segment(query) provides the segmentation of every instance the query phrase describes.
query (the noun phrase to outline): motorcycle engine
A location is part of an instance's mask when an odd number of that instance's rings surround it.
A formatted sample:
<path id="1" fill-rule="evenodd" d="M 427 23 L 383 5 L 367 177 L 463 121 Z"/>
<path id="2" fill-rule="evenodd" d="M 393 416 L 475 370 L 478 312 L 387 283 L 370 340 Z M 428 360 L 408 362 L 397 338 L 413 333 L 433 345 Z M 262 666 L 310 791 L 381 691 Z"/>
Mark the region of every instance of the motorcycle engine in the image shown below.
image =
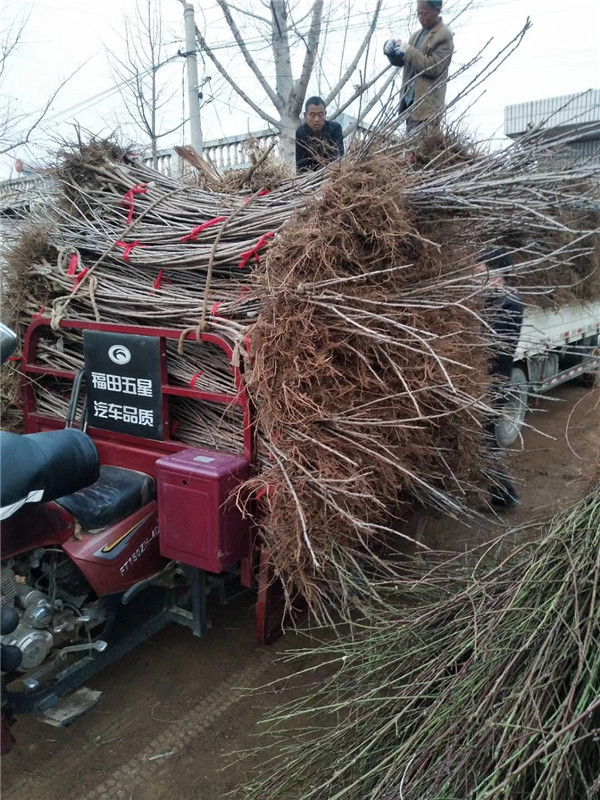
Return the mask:
<path id="1" fill-rule="evenodd" d="M 84 607 L 85 597 L 73 597 L 56 590 L 56 569 L 50 570 L 52 581 L 38 580 L 32 585 L 34 572 L 30 570 L 25 574 L 23 568 L 14 569 L 14 564 L 5 564 L 1 566 L 0 583 L 2 607 L 13 607 L 17 610 L 20 620 L 16 630 L 0 638 L 4 645 L 16 645 L 24 655 L 19 670 L 25 672 L 40 666 L 52 650 L 73 642 L 88 638 L 86 634 L 89 629 L 102 623 L 105 617 L 97 603 Z M 28 558 L 35 566 L 40 563 L 40 558 L 31 553 Z M 52 587 L 52 598 L 43 587 L 46 584 Z M 41 571 L 42 576 L 49 572 L 47 563 Z"/>

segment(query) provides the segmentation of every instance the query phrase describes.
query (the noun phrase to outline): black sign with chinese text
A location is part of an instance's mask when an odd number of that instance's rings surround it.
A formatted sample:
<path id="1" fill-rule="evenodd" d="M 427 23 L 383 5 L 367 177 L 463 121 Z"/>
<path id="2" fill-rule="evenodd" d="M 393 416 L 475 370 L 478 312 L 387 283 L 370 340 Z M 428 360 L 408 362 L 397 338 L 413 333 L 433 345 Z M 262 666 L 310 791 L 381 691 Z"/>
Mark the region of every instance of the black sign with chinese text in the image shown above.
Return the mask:
<path id="1" fill-rule="evenodd" d="M 153 439 L 163 439 L 162 391 L 160 339 L 155 337 L 85 330 L 84 337 L 85 373 L 87 388 L 88 419 L 90 426 Z"/>

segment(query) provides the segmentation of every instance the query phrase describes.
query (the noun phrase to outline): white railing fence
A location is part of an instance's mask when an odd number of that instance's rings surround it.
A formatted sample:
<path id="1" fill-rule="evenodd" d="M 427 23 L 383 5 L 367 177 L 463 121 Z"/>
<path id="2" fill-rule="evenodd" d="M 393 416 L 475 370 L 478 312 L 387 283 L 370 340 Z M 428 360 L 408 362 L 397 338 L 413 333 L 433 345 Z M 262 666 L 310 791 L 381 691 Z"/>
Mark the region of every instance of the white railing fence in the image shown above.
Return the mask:
<path id="1" fill-rule="evenodd" d="M 230 170 L 248 168 L 252 163 L 248 150 L 249 141 L 256 142 L 261 149 L 265 149 L 275 142 L 274 155 L 279 156 L 281 152 L 279 143 L 280 134 L 270 129 L 264 129 L 259 131 L 229 136 L 204 142 L 202 156 L 213 164 L 219 172 L 226 172 Z M 183 178 L 190 169 L 189 165 L 180 159 L 174 149 L 165 149 L 158 152 L 157 171 L 166 176 L 176 178 Z M 355 122 L 354 118 L 342 112 L 337 119 L 345 130 Z M 361 139 L 365 134 L 367 128 L 359 126 L 349 138 L 357 137 Z M 152 165 L 152 156 L 144 156 L 143 160 L 146 165 Z"/>
<path id="2" fill-rule="evenodd" d="M 247 149 L 249 140 L 256 141 L 259 146 L 263 148 L 269 147 L 273 141 L 277 144 L 274 149 L 276 155 L 279 155 L 279 135 L 270 130 L 263 130 L 247 134 L 241 134 L 205 141 L 202 154 L 204 158 L 211 162 L 219 172 L 226 172 L 233 169 L 240 169 L 250 167 L 252 163 Z M 156 167 L 157 171 L 166 176 L 174 178 L 182 178 L 189 170 L 189 165 L 179 157 L 174 148 L 159 150 Z M 149 166 L 153 165 L 152 156 L 147 155 L 142 158 L 144 163 Z"/>
<path id="3" fill-rule="evenodd" d="M 250 142 L 255 142 L 261 149 L 265 149 L 275 142 L 274 155 L 280 156 L 279 134 L 269 129 L 210 140 L 204 142 L 203 157 L 211 162 L 220 173 L 232 170 L 248 168 L 252 163 L 248 148 Z M 0 212 L 23 206 L 28 207 L 33 200 L 48 188 L 49 180 L 41 176 L 23 177 L 0 182 Z M 185 160 L 181 159 L 173 148 L 164 148 L 157 153 L 156 168 L 159 173 L 169 178 L 178 179 L 185 178 L 193 170 Z M 353 119 L 342 113 L 338 118 L 344 129 Z M 146 153 L 142 158 L 143 164 L 153 167 L 153 157 Z M 365 130 L 360 128 L 352 135 L 361 138 L 364 134 Z"/>

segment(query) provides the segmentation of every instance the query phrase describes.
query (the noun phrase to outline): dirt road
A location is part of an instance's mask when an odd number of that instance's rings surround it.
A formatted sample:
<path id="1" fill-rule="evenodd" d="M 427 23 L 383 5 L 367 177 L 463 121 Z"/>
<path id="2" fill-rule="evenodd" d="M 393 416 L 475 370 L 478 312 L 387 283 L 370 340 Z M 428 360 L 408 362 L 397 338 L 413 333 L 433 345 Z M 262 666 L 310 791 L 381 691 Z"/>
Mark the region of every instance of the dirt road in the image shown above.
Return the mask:
<path id="1" fill-rule="evenodd" d="M 11 800 L 216 800 L 243 782 L 252 763 L 230 754 L 255 745 L 256 722 L 263 709 L 280 703 L 280 693 L 274 686 L 250 697 L 244 690 L 266 684 L 290 673 L 290 667 L 279 660 L 279 654 L 299 643 L 295 635 L 289 634 L 271 649 L 257 645 L 254 638 L 253 597 L 249 594 L 216 611 L 212 628 L 204 639 L 195 639 L 188 630 L 173 624 L 88 684 L 104 693 L 94 710 L 67 729 L 55 729 L 30 718 L 21 718 L 14 731 L 18 738 L 17 748 L 2 761 L 2 789 Z M 520 486 L 524 505 L 509 517 L 516 523 L 526 521 L 581 496 L 593 472 L 600 466 L 600 391 L 566 385 L 542 400 L 528 417 L 528 423 L 539 430 L 526 430 L 523 449 L 514 452 L 509 459 Z M 461 531 L 441 520 L 433 521 L 424 535 L 429 543 L 459 548 L 490 533 L 492 521 Z"/>

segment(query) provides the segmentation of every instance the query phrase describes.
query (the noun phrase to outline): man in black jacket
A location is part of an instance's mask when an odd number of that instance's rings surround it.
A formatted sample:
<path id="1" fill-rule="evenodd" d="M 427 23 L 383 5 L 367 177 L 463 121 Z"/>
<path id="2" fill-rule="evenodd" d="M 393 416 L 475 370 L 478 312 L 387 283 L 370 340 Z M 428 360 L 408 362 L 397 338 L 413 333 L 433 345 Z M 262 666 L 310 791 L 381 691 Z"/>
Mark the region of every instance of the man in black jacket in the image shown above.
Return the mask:
<path id="1" fill-rule="evenodd" d="M 523 304 L 518 293 L 510 284 L 510 273 L 514 265 L 510 256 L 502 247 L 484 254 L 483 262 L 477 266 L 477 272 L 486 279 L 485 320 L 494 333 L 495 339 L 491 355 L 490 372 L 493 378 L 493 388 L 494 394 L 492 405 L 499 417 L 508 398 L 508 390 L 513 367 L 513 359 L 519 341 L 523 319 Z M 501 465 L 496 468 L 495 484 L 491 489 L 491 499 L 493 504 L 501 508 L 512 508 L 520 505 L 520 498 Z M 491 422 L 489 431 L 493 448 L 498 450 L 495 434 L 495 423 Z"/>
<path id="2" fill-rule="evenodd" d="M 322 98 L 315 96 L 308 98 L 305 104 L 305 122 L 296 129 L 296 166 L 297 172 L 315 171 L 324 164 L 334 160 L 344 155 L 343 131 L 340 124 L 336 122 L 330 122 L 326 120 L 326 107 Z"/>

